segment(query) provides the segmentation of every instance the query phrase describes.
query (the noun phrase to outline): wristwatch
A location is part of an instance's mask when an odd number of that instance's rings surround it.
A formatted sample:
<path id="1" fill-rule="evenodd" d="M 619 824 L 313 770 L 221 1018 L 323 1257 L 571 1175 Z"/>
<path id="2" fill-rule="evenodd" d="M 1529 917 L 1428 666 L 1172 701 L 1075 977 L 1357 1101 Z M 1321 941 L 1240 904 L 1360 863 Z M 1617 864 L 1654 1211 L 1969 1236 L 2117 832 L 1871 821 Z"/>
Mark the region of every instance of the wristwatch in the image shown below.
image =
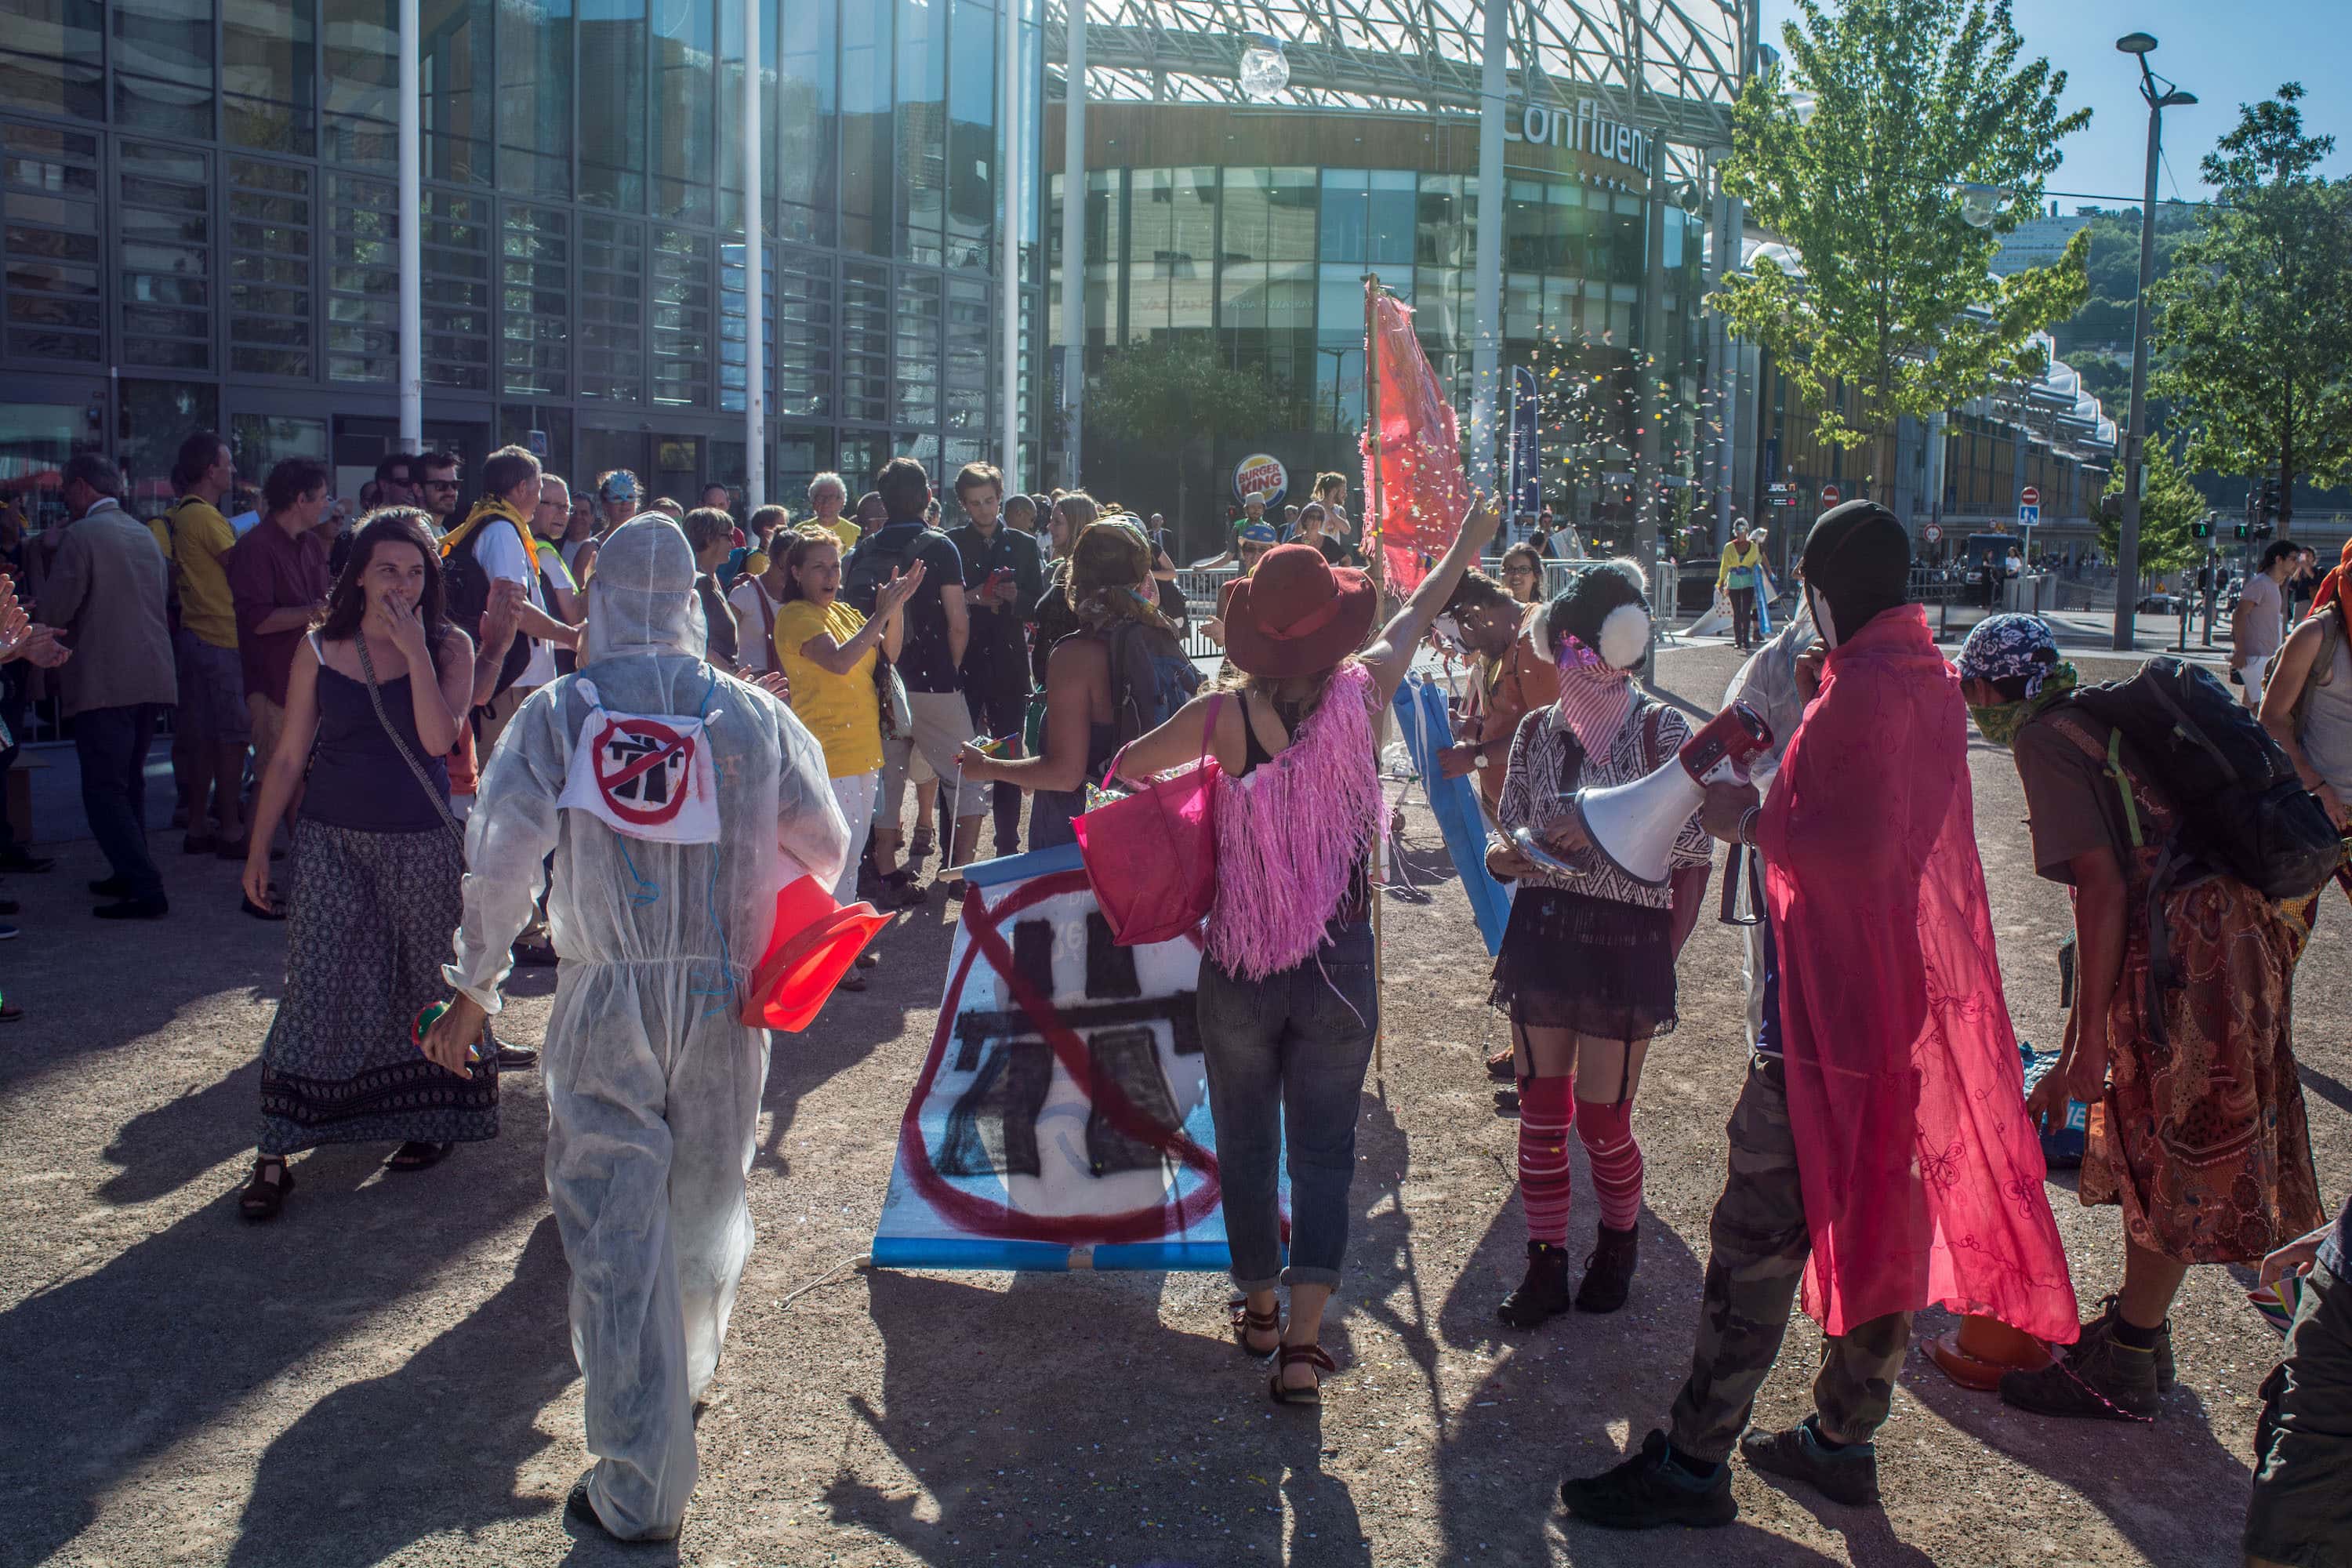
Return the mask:
<path id="1" fill-rule="evenodd" d="M 1491 766 L 1491 761 L 1488 753 L 1483 749 L 1474 753 L 1473 763 L 1474 767 L 1482 771 Z"/>

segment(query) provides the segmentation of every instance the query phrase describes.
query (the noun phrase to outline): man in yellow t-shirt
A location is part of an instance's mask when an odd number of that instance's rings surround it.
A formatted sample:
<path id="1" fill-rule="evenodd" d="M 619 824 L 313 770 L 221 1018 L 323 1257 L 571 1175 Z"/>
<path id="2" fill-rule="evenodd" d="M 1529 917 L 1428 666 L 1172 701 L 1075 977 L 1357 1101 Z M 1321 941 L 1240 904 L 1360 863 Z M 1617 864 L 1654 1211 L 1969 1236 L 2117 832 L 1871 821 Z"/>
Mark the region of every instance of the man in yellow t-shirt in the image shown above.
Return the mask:
<path id="1" fill-rule="evenodd" d="M 237 475 L 229 448 L 213 430 L 198 430 L 183 441 L 171 476 L 182 499 L 163 516 L 180 623 L 173 640 L 179 694 L 174 715 L 174 762 L 184 774 L 188 812 L 185 853 L 210 854 L 242 864 L 247 853 L 242 798 L 243 764 L 251 736 L 238 649 L 234 600 L 224 561 L 237 539 L 219 508 Z"/>

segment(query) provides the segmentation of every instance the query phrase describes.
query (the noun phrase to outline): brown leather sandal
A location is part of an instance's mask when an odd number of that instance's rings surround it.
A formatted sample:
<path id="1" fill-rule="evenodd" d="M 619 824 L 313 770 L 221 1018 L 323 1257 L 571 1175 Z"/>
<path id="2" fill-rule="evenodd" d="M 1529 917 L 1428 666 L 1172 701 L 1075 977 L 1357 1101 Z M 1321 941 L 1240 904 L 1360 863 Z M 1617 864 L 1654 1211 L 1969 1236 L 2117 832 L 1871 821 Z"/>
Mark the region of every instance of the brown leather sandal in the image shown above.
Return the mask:
<path id="1" fill-rule="evenodd" d="M 1245 1354 L 1255 1360 L 1264 1361 L 1280 1348 L 1279 1343 L 1272 1350 L 1258 1350 L 1250 1345 L 1247 1335 L 1251 1332 L 1280 1334 L 1281 1326 L 1279 1308 L 1262 1315 L 1249 1310 L 1246 1297 L 1234 1299 L 1229 1303 L 1230 1320 L 1234 1340 Z"/>
<path id="2" fill-rule="evenodd" d="M 1285 1343 L 1279 1350 L 1275 1371 L 1269 1381 L 1269 1396 L 1276 1404 L 1320 1405 L 1320 1373 L 1336 1373 L 1336 1364 L 1319 1344 L 1294 1345 Z M 1287 1366 L 1303 1363 L 1314 1366 L 1319 1373 L 1314 1385 L 1305 1388 L 1291 1388 L 1282 1384 L 1281 1373 Z"/>

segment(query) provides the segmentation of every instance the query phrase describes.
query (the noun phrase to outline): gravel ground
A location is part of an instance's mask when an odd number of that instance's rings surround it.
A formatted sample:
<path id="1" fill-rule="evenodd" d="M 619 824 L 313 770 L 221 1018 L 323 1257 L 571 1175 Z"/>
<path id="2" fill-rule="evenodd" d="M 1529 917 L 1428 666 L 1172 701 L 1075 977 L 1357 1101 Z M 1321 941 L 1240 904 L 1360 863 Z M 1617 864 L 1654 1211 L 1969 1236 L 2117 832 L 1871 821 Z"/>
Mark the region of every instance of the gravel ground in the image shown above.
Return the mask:
<path id="1" fill-rule="evenodd" d="M 1325 1341 L 1343 1367 L 1320 1414 L 1274 1409 L 1222 1328 L 1227 1282 L 1213 1276 L 863 1275 L 845 1267 L 871 1237 L 899 1115 L 938 1003 L 950 919 L 936 900 L 886 934 L 875 986 L 774 1047 L 751 1198 L 760 1230 L 701 1442 L 703 1479 L 679 1544 L 625 1551 L 567 1531 L 560 1504 L 583 1464 L 580 1396 L 564 1324 L 566 1272 L 541 1184 L 544 1110 L 534 1074 L 509 1078 L 505 1135 L 414 1177 L 385 1173 L 373 1146 L 311 1153 L 279 1224 L 247 1227 L 233 1205 L 256 1121 L 257 1050 L 283 977 L 283 928 L 236 918 L 233 867 L 177 861 L 170 922 L 126 929 L 90 922 L 79 883 L 103 869 L 85 840 L 48 877 L 11 879 L 26 935 L 0 952 L 0 978 L 30 1012 L 0 1049 L 0 1176 L 10 1220 L 0 1257 L 0 1563 L 324 1564 L 522 1563 L 1229 1564 L 1622 1563 L 1706 1553 L 1717 1563 L 2234 1563 L 2258 1386 L 2277 1349 L 2227 1269 L 2192 1272 L 2175 1316 L 2181 1384 L 2153 1426 L 2044 1424 L 1956 1388 L 1915 1351 L 1880 1445 L 1886 1508 L 1849 1510 L 1734 1468 L 1740 1522 L 1710 1537 L 1619 1537 L 1563 1522 L 1553 1491 L 1561 1472 L 1599 1469 L 1662 1420 L 1688 1358 L 1708 1213 L 1724 1172 L 1723 1124 L 1743 1068 L 1736 935 L 1705 920 L 1682 967 L 1684 1026 L 1652 1055 L 1638 1121 L 1649 1167 L 1642 1268 L 1624 1312 L 1507 1333 L 1493 1314 L 1522 1261 L 1513 1122 L 1497 1113 L 1478 1061 L 1500 1032 L 1483 1002 L 1486 959 L 1426 813 L 1406 807 L 1415 889 L 1389 896 L 1385 1065 L 1364 1096 L 1349 1280 Z M 2062 896 L 2029 874 L 2020 790 L 2006 755 L 1978 745 L 1970 759 L 2010 1004 L 2023 1035 L 2054 1041 Z M 2352 1179 L 2352 1050 L 2347 1050 L 2346 911 L 2333 908 L 2302 973 L 2298 1039 L 2324 1193 L 2336 1200 Z M 2122 1256 L 2116 1215 L 2079 1208 L 2063 1180 L 2052 1192 L 2084 1301 L 2111 1289 Z M 1757 1413 L 1776 1425 L 1803 1414 L 1818 1334 L 1801 1318 Z M 1711 707 L 1735 666 L 1727 649 L 1665 653 L 1663 685 Z M 522 971 L 509 1032 L 527 1041 L 542 1026 L 551 973 Z M 1594 1224 L 1580 1152 L 1576 1231 Z"/>

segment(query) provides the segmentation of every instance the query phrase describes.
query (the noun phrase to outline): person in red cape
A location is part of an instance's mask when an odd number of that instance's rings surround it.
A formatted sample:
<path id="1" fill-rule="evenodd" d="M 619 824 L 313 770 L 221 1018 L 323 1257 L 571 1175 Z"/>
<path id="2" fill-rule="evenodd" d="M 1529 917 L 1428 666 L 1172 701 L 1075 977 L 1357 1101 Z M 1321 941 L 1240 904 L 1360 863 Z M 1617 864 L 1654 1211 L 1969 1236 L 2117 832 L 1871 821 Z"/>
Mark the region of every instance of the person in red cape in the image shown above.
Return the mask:
<path id="1" fill-rule="evenodd" d="M 2024 1101 L 2020 1057 L 2007 1016 L 1975 837 L 1962 696 L 1918 606 L 1904 603 L 1910 553 L 1903 524 L 1877 503 L 1855 500 L 1821 516 L 1801 556 L 1805 587 L 1825 653 L 1818 690 L 1787 750 L 1769 805 L 1748 785 L 1715 785 L 1702 813 L 1710 835 L 1752 846 L 1767 864 L 1767 1021 L 1729 1126 L 1729 1175 L 1714 1214 L 1696 1352 L 1665 1432 L 1653 1431 L 1639 1453 L 1602 1475 L 1563 1482 L 1561 1498 L 1576 1517 L 1621 1528 L 1728 1524 L 1738 1514 L 1726 1462 L 1736 1442 L 1751 1467 L 1806 1480 L 1839 1502 L 1871 1503 L 1878 1494 L 1873 1436 L 1886 1417 L 1916 1309 L 1937 1303 L 2063 1342 L 2076 1337 L 2076 1305 Z M 1742 1431 L 1781 1342 L 1801 1282 L 1803 1307 L 1827 1334 L 1813 1415 L 1782 1432 Z"/>

